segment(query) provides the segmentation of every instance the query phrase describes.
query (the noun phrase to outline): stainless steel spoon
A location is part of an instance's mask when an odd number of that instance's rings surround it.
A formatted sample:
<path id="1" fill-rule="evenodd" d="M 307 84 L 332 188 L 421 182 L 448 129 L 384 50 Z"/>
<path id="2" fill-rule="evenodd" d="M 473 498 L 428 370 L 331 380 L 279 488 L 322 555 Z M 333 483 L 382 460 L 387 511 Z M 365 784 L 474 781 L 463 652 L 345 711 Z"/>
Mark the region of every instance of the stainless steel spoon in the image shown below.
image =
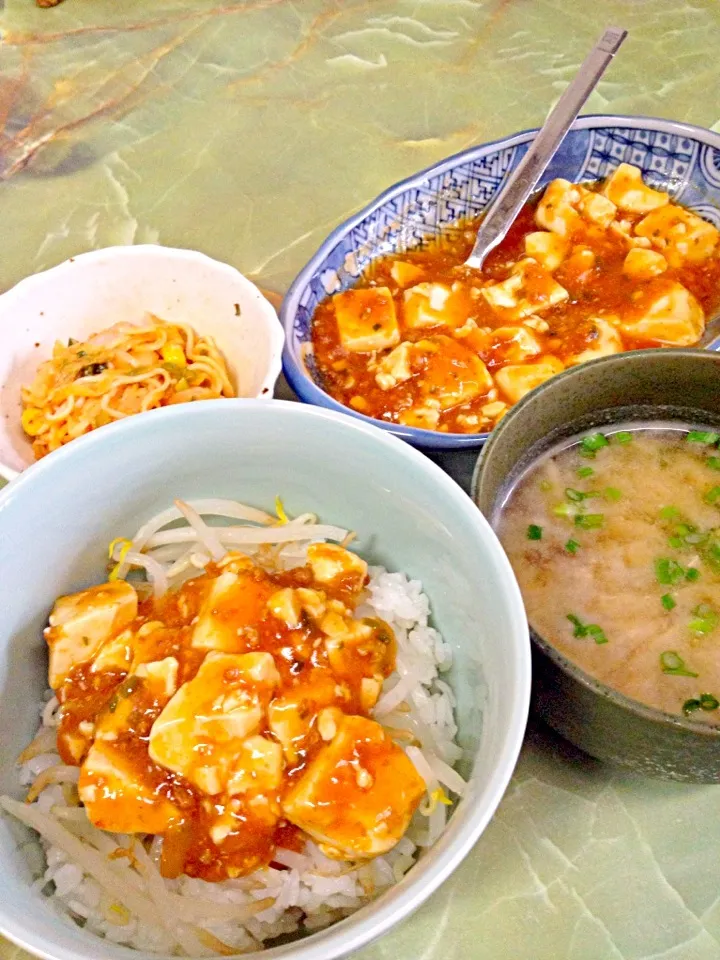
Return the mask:
<path id="1" fill-rule="evenodd" d="M 526 153 L 491 205 L 480 226 L 472 252 L 466 261 L 466 266 L 480 269 L 489 252 L 501 242 L 557 150 L 573 122 L 627 35 L 627 30 L 611 27 L 606 29 L 581 66 L 577 74 L 552 111 Z"/>
<path id="2" fill-rule="evenodd" d="M 698 342 L 694 346 L 701 349 L 706 349 L 720 340 L 720 315 L 716 315 L 708 320 L 703 334 Z M 712 348 L 715 349 L 720 348 L 720 343 Z"/>

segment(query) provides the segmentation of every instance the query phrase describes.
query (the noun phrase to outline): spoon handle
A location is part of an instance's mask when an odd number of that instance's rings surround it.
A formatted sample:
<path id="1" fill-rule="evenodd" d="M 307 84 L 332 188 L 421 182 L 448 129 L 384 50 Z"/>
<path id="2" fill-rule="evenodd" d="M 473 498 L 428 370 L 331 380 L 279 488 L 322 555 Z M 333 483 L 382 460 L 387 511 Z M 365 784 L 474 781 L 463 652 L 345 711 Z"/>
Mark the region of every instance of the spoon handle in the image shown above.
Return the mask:
<path id="1" fill-rule="evenodd" d="M 539 180 L 579 112 L 627 35 L 627 30 L 611 27 L 606 29 L 553 109 L 516 169 L 510 176 L 483 219 L 471 254 L 466 262 L 467 266 L 480 269 L 488 253 L 499 244 Z"/>

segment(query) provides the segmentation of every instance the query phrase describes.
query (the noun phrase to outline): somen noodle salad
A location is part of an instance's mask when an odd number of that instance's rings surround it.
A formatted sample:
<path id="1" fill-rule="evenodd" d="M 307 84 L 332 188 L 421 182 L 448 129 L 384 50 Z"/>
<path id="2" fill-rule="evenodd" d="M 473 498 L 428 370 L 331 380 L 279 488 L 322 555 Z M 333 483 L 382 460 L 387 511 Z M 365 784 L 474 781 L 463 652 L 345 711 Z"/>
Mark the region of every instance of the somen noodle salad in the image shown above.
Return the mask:
<path id="1" fill-rule="evenodd" d="M 163 406 L 199 400 L 236 396 L 236 392 L 225 359 L 211 337 L 198 335 L 189 324 L 166 322 L 149 313 L 142 324 L 120 323 L 94 334 L 83 341 L 71 339 L 65 344 L 56 341 L 51 357 L 40 365 L 32 383 L 22 388 L 22 428 L 31 440 L 35 458 L 39 459 L 77 437 L 122 418 Z"/>
<path id="2" fill-rule="evenodd" d="M 429 605 L 419 582 L 368 564 L 349 548 L 354 534 L 306 513 L 291 520 L 278 500 L 275 516 L 232 500 L 179 501 L 144 524 L 133 538 L 112 541 L 108 582 L 56 600 L 46 631 L 52 697 L 45 706 L 40 734 L 19 759 L 30 788 L 25 805 L 4 796 L 1 806 L 41 834 L 48 866 L 39 882 L 72 917 L 95 933 L 144 949 L 198 955 L 252 949 L 280 935 L 324 926 L 351 912 L 399 880 L 444 828 L 449 808 L 466 787 L 453 765 L 459 758 L 452 691 L 439 675 L 450 666 L 449 647 L 428 623 Z"/>

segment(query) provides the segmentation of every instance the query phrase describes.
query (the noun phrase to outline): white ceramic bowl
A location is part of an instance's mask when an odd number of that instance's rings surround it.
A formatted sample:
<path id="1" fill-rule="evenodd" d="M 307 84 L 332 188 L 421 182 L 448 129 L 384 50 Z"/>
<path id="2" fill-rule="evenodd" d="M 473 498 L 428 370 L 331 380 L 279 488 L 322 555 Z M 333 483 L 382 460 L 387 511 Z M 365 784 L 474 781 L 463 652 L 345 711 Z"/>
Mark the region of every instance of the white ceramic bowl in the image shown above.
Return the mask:
<path id="1" fill-rule="evenodd" d="M 165 320 L 189 323 L 199 334 L 212 336 L 224 355 L 240 396 L 250 398 L 271 395 L 280 370 L 284 336 L 274 309 L 253 284 L 232 267 L 194 251 L 151 245 L 106 248 L 77 256 L 50 270 L 28 277 L 0 297 L 0 476 L 11 479 L 34 462 L 31 446 L 21 427 L 20 387 L 31 382 L 40 363 L 51 356 L 54 341 L 81 340 L 120 321 L 140 322 L 148 311 Z"/>
<path id="2" fill-rule="evenodd" d="M 359 949 L 418 907 L 457 866 L 486 828 L 507 786 L 522 742 L 529 702 L 530 656 L 528 629 L 519 589 L 506 556 L 486 520 L 459 487 L 424 455 L 375 427 L 334 412 L 289 402 L 227 399 L 169 407 L 117 422 L 70 443 L 21 475 L 0 494 L 0 793 L 22 796 L 14 760 L 33 736 L 46 683 L 47 659 L 41 632 L 55 597 L 103 579 L 109 539 L 130 533 L 175 497 L 232 497 L 270 510 L 278 493 L 291 513 L 307 510 L 357 531 L 356 549 L 367 559 L 421 580 L 431 602 L 434 622 L 452 648 L 455 665 L 448 676 L 457 700 L 458 740 L 465 754 L 459 768 L 469 785 L 440 839 L 397 885 L 351 917 L 305 939 L 250 955 L 255 960 L 333 960 Z M 146 960 L 148 955 L 104 941 L 60 918 L 32 883 L 42 869 L 27 830 L 0 814 L 0 931 L 23 947 L 51 960 Z M 478 880 L 477 897 L 482 900 L 482 878 Z"/>

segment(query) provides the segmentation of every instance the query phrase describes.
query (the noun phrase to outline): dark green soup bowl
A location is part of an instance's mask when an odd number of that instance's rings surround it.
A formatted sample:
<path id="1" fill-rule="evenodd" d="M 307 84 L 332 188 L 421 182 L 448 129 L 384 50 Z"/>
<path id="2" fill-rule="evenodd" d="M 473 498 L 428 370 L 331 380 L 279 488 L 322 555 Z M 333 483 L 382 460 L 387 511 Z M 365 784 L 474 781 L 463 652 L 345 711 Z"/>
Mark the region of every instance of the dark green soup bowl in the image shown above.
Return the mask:
<path id="1" fill-rule="evenodd" d="M 474 501 L 495 527 L 501 503 L 517 478 L 533 461 L 558 442 L 583 431 L 628 421 L 677 420 L 720 428 L 720 354 L 692 349 L 653 349 L 626 353 L 597 360 L 563 372 L 530 393 L 506 415 L 494 432 L 477 462 L 472 487 Z M 615 763 L 652 777 L 691 782 L 720 782 L 720 728 L 666 713 L 630 699 L 594 678 L 568 659 L 534 631 L 530 623 L 533 646 L 533 705 L 537 714 L 566 739 L 598 759 Z"/>

